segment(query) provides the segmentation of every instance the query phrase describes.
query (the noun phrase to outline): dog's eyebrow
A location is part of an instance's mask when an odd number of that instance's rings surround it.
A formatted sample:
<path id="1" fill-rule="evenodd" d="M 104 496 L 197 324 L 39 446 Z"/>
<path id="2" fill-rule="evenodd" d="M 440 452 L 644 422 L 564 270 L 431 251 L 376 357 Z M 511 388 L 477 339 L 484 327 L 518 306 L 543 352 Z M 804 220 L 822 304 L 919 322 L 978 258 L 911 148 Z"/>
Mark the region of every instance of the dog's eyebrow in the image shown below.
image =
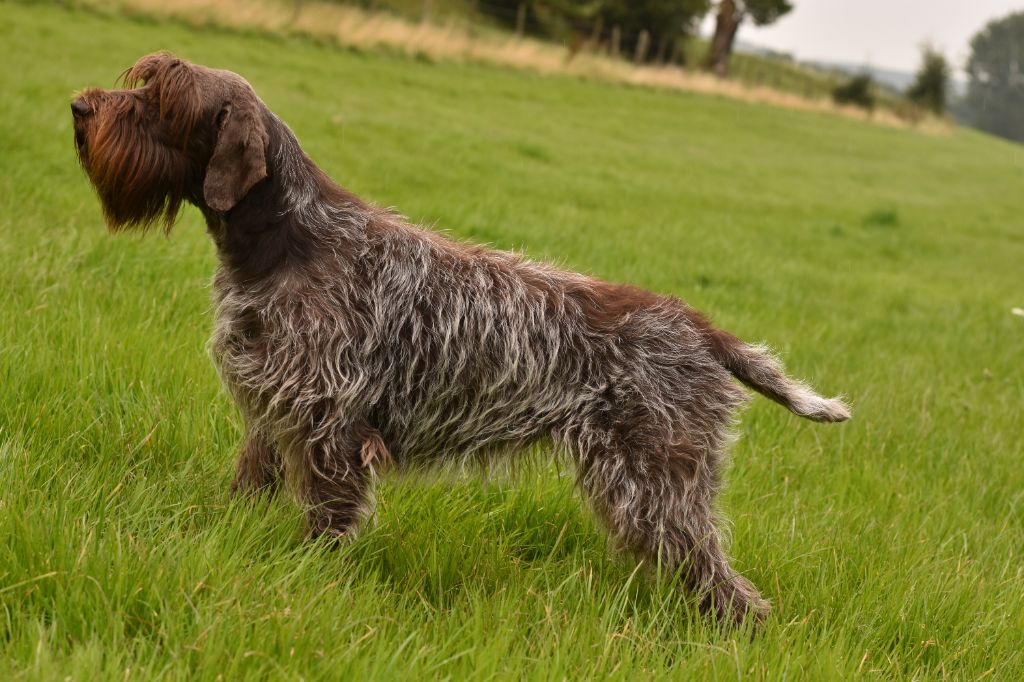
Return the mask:
<path id="1" fill-rule="evenodd" d="M 128 90 L 132 90 L 144 88 L 150 84 L 148 79 L 141 78 L 138 75 L 132 76 L 132 67 L 122 72 L 115 81 L 115 86 Z"/>

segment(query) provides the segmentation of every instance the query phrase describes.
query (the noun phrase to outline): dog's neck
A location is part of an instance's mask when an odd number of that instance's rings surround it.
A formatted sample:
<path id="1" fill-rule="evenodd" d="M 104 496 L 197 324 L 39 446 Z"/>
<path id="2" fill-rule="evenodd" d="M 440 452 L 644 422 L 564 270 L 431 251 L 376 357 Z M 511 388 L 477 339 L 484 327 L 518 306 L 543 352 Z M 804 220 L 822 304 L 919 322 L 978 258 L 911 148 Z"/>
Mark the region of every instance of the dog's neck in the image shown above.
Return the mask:
<path id="1" fill-rule="evenodd" d="M 268 112 L 267 123 L 271 139 L 266 150 L 267 177 L 257 183 L 235 207 L 224 213 L 200 205 L 223 266 L 236 281 L 247 284 L 261 281 L 285 269 L 307 262 L 314 252 L 329 249 L 342 257 L 355 252 L 372 211 L 368 205 L 336 184 L 305 155 L 291 130 L 279 119 Z"/>

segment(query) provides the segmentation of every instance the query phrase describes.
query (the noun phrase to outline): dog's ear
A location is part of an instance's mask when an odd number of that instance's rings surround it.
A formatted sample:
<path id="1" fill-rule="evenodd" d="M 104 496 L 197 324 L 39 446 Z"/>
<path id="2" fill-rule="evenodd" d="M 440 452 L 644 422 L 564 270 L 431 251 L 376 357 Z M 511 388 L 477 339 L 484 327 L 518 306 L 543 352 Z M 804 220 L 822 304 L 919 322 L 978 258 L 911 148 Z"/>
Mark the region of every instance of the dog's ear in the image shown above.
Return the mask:
<path id="1" fill-rule="evenodd" d="M 263 122 L 257 102 L 235 101 L 225 105 L 218 117 L 219 130 L 214 150 L 206 170 L 203 190 L 205 203 L 216 211 L 227 211 L 234 207 L 256 183 L 267 176 L 266 159 L 266 149 L 269 137 Z"/>

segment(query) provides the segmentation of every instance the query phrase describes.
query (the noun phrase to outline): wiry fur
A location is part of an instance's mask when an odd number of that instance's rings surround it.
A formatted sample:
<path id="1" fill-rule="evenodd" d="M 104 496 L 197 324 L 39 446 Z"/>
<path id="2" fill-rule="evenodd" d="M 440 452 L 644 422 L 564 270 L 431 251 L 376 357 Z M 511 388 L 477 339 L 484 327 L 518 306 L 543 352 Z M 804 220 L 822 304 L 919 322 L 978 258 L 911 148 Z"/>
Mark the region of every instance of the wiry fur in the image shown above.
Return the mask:
<path id="1" fill-rule="evenodd" d="M 811 419 L 839 421 L 849 416 L 841 402 L 822 398 L 784 375 L 768 353 L 722 332 L 680 300 L 605 282 L 481 247 L 456 243 L 361 201 L 333 183 L 306 157 L 292 133 L 235 74 L 187 64 L 168 55 L 150 55 L 130 70 L 128 80 L 145 79 L 144 88 L 87 92 L 76 103 L 76 138 L 84 166 L 96 186 L 111 226 L 148 224 L 161 215 L 170 223 L 183 200 L 202 209 L 221 261 L 215 280 L 216 326 L 211 346 L 217 368 L 245 418 L 246 428 L 234 489 L 239 492 L 272 491 L 286 478 L 307 510 L 311 533 L 349 536 L 371 511 L 373 478 L 387 467 L 407 468 L 516 451 L 548 437 L 576 463 L 579 485 L 610 530 L 625 546 L 669 568 L 679 567 L 704 609 L 730 621 L 767 614 L 768 606 L 751 584 L 731 568 L 721 545 L 714 509 L 730 421 L 745 397 L 732 376 Z"/>

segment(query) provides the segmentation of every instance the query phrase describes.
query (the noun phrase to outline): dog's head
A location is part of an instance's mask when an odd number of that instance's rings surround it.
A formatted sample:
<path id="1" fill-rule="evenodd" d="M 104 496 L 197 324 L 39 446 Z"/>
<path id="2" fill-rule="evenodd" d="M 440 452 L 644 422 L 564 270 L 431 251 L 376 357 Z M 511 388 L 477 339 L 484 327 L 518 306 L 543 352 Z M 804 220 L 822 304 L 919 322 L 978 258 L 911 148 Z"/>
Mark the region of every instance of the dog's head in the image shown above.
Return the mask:
<path id="1" fill-rule="evenodd" d="M 168 230 L 184 200 L 216 212 L 230 211 L 267 173 L 267 110 L 248 83 L 235 73 L 191 64 L 165 52 L 144 56 L 120 78 L 122 87 L 110 90 L 92 89 L 82 92 L 71 104 L 78 157 L 100 198 L 108 226 L 113 230 L 129 227 L 146 228 L 161 219 Z"/>

